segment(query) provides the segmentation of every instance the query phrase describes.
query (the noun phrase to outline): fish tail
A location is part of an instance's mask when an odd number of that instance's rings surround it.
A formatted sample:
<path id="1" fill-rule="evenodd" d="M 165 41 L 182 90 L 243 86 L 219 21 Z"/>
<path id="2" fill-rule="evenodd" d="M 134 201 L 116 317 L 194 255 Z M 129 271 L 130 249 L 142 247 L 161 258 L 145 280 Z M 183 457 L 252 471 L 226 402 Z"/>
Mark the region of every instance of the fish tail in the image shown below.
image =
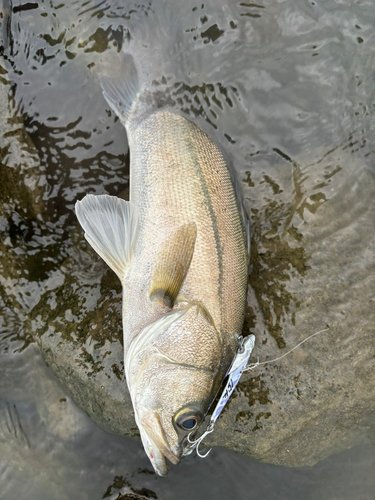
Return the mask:
<path id="1" fill-rule="evenodd" d="M 109 50 L 105 52 L 97 67 L 104 97 L 111 108 L 120 119 L 129 132 L 130 122 L 137 118 L 141 119 L 152 111 L 159 108 L 165 104 L 175 103 L 176 99 L 171 98 L 171 92 L 183 82 L 189 82 L 190 76 L 199 68 L 192 68 L 192 61 L 191 54 L 195 47 L 195 42 L 190 35 L 191 30 L 181 26 L 181 19 L 185 16 L 189 17 L 191 10 L 190 4 L 182 4 L 176 10 L 174 0 L 155 0 L 142 3 L 122 2 L 118 12 L 124 19 L 124 37 L 119 45 L 121 51 Z"/>
<path id="2" fill-rule="evenodd" d="M 137 99 L 139 95 L 139 82 L 137 70 L 135 66 L 133 56 L 128 53 L 122 53 L 114 74 L 108 75 L 103 73 L 99 74 L 99 78 L 102 88 L 103 94 L 108 104 L 118 117 L 124 126 L 127 124 L 136 106 Z"/>

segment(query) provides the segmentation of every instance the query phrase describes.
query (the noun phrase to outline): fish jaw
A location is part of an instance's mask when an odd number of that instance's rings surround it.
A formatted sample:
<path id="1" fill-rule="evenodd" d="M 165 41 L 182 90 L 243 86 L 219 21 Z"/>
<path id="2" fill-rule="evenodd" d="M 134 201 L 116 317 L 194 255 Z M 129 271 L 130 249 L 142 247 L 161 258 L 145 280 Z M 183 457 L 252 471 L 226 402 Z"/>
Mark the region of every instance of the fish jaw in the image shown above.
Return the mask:
<path id="1" fill-rule="evenodd" d="M 166 457 L 172 464 L 176 465 L 180 462 L 182 453 L 177 454 L 172 452 L 168 444 L 167 439 L 163 430 L 160 417 L 157 412 L 150 412 L 143 417 L 139 426 L 141 432 L 141 436 L 144 448 L 152 464 L 155 471 L 159 476 L 163 477 L 167 475 L 169 469 L 166 462 Z"/>
<path id="2" fill-rule="evenodd" d="M 144 430 L 140 428 L 141 437 L 143 446 L 146 453 L 155 471 L 160 477 L 164 477 L 168 474 L 169 468 L 167 464 L 165 455 L 162 453 L 150 439 L 147 434 Z"/>

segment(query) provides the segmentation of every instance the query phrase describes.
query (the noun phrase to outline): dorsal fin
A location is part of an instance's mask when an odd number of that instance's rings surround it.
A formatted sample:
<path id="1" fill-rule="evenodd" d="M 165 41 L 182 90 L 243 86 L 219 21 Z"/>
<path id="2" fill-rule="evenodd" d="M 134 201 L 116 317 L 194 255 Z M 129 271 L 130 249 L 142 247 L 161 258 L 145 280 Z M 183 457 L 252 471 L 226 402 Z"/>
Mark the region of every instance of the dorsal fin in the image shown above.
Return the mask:
<path id="1" fill-rule="evenodd" d="M 84 199 L 76 202 L 75 208 L 77 217 L 81 225 L 85 232 L 85 238 L 95 250 L 122 281 L 126 268 L 130 262 L 137 232 L 138 220 L 138 209 L 131 203 L 113 196 L 105 195 L 86 195 Z"/>
<path id="2" fill-rule="evenodd" d="M 197 230 L 195 223 L 190 223 L 182 226 L 168 239 L 157 259 L 153 269 L 149 292 L 151 300 L 156 300 L 162 302 L 168 307 L 172 307 L 177 297 L 186 275 L 194 252 Z"/>

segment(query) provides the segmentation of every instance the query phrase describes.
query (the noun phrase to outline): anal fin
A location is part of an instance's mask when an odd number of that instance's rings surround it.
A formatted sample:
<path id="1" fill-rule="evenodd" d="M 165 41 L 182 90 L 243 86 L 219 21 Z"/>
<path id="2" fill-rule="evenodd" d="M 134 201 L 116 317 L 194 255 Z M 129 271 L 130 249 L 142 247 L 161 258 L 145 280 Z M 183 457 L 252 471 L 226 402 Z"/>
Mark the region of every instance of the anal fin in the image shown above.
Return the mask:
<path id="1" fill-rule="evenodd" d="M 197 232 L 196 223 L 191 223 L 182 226 L 167 240 L 154 266 L 150 286 L 149 294 L 151 300 L 164 303 L 167 307 L 172 308 L 188 271 L 190 264 L 193 255 Z"/>

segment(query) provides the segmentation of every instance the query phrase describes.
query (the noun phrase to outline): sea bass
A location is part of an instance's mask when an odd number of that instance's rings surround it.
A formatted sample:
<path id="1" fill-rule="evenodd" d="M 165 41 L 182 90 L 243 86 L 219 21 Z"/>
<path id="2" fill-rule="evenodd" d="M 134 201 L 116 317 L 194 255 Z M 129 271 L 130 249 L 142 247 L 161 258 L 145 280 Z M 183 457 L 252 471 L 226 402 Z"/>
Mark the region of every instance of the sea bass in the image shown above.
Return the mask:
<path id="1" fill-rule="evenodd" d="M 167 108 L 160 108 L 151 92 L 141 84 L 132 57 L 126 54 L 124 73 L 116 77 L 100 76 L 104 97 L 126 128 L 130 151 L 130 202 L 115 197 L 87 195 L 82 201 L 76 203 L 76 213 L 87 240 L 120 279 L 123 287 L 123 319 L 125 374 L 144 448 L 156 472 L 162 477 L 168 473 L 167 459 L 176 465 L 191 449 L 187 437 L 199 428 L 222 383 L 235 354 L 243 323 L 248 271 L 248 253 L 245 230 L 233 182 L 223 154 L 204 132 L 188 119 Z"/>

